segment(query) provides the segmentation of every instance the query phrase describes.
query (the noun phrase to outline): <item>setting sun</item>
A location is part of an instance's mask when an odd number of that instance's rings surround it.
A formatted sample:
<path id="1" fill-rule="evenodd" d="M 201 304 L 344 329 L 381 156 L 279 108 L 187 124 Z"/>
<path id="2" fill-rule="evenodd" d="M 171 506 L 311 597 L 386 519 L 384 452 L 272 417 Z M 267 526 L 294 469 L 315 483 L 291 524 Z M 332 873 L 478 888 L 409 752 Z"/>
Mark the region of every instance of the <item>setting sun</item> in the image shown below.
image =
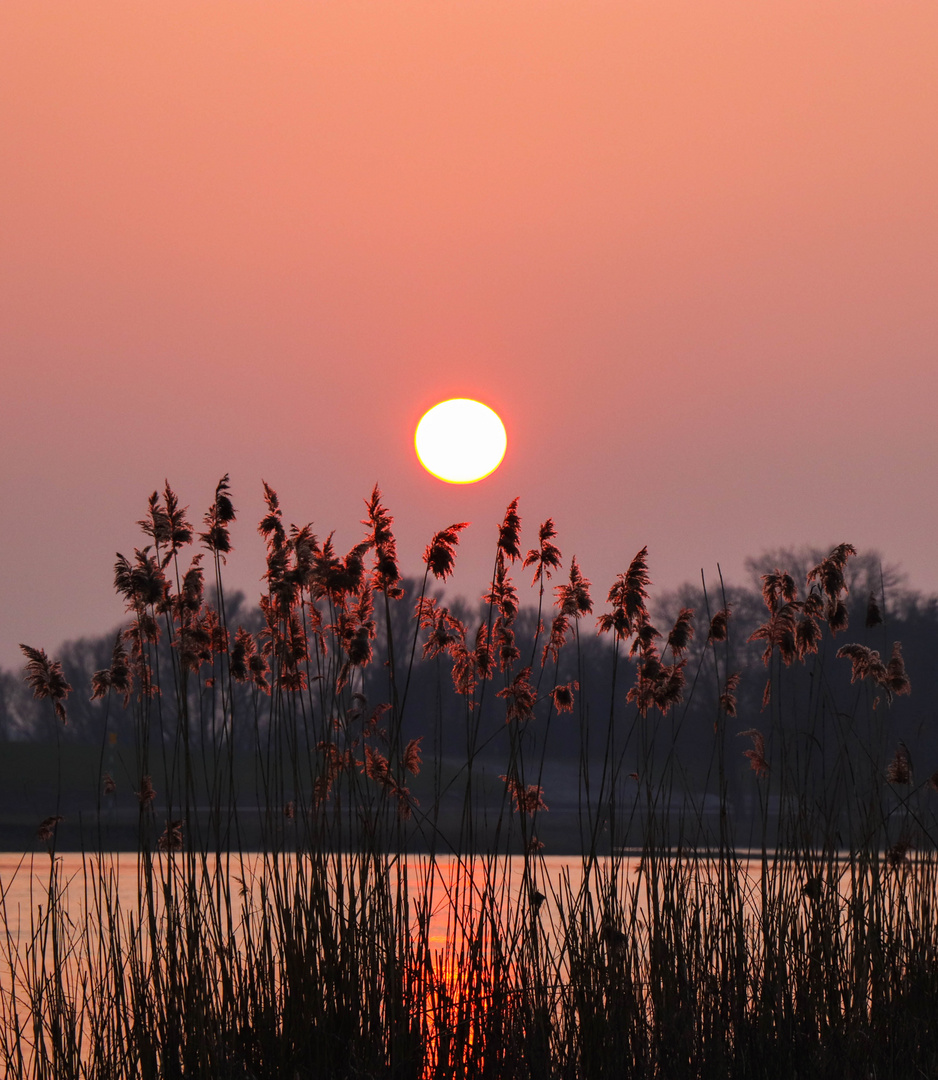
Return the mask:
<path id="1" fill-rule="evenodd" d="M 477 401 L 459 398 L 441 402 L 424 414 L 417 426 L 415 434 L 415 447 L 420 462 L 428 472 L 447 483 L 472 483 L 482 479 L 494 471 L 502 461 L 507 447 L 507 435 L 502 421 L 492 409 Z"/>

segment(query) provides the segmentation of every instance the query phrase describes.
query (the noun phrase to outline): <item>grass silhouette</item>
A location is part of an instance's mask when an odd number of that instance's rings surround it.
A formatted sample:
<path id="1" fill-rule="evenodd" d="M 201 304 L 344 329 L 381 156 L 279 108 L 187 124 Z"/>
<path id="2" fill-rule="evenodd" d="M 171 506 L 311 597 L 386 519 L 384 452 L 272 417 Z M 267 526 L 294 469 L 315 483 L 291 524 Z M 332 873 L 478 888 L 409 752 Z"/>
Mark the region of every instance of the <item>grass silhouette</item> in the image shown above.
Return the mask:
<path id="1" fill-rule="evenodd" d="M 596 626 L 611 639 L 604 750 L 595 768 L 579 651 L 593 613 L 590 585 L 573 558 L 543 627 L 546 584 L 563 567 L 553 520 L 540 525 L 537 546 L 523 555 L 518 500 L 511 502 L 498 533 L 484 616 L 474 628 L 427 589 L 451 576 L 463 522 L 441 529 L 425 548 L 422 587 L 407 617 L 392 520 L 377 488 L 366 502 L 365 537 L 344 556 L 307 526 L 286 528 L 276 492 L 264 484 L 267 511 L 258 528 L 268 551 L 259 629 L 228 625 L 223 577 L 235 512 L 225 476 L 197 534 L 171 488 L 151 497 L 142 527 L 149 544 L 115 565 L 115 584 L 131 619 L 90 692 L 133 716 L 138 845 L 131 902 L 120 880 L 128 864 L 100 842 L 81 853 L 81 874 L 69 880 L 55 845 L 60 807 L 38 827 L 48 858 L 41 894 L 31 896 L 28 925 L 16 932 L 4 881 L 0 1056 L 9 1077 L 422 1078 L 915 1076 L 938 1070 L 938 1034 L 930 1022 L 938 984 L 932 779 L 916 785 L 904 743 L 888 759 L 884 718 L 891 698 L 911 689 L 898 645 L 887 662 L 865 644 L 830 645 L 847 627 L 845 567 L 854 549 L 842 543 L 808 573 L 803 588 L 781 567 L 763 577 L 766 621 L 751 636 L 765 645 L 764 723 L 739 731 L 730 605 L 697 614 L 683 607 L 666 635 L 650 619 L 648 552 L 643 548 L 612 586 Z M 696 632 L 707 639 L 698 663 L 713 668 L 714 821 L 685 787 L 673 743 L 662 757 L 654 728 L 701 685 L 699 670 L 688 680 L 688 649 Z M 546 854 L 537 833 L 551 800 L 532 727 L 562 721 L 580 726 L 580 760 L 567 763 L 579 791 L 581 855 L 560 865 Z M 748 757 L 761 826 L 755 849 L 738 844 L 728 798 L 728 754 Z M 66 723 L 69 688 L 59 663 L 26 646 L 28 686 Z M 514 565 L 533 573 L 538 615 L 530 655 L 519 643 Z M 466 749 L 455 766 L 440 754 L 444 692 L 458 699 Z M 496 788 L 485 766 L 492 737 L 481 721 L 485 707 L 502 711 L 505 754 Z M 831 708 L 827 670 L 849 661 L 855 692 L 847 708 Z M 810 664 L 815 689 L 803 716 L 785 681 L 786 668 Z M 414 695 L 413 672 L 423 662 L 438 672 L 436 711 Z M 117 781 L 104 770 L 107 718 L 102 736 L 98 822 Z M 820 724 L 834 716 L 835 767 L 820 753 Z M 254 799 L 261 844 L 246 846 L 245 794 Z M 255 772 L 248 791 L 234 751 L 249 739 Z M 560 681 L 560 657 L 570 650 L 577 677 Z M 409 711 L 417 709 L 424 735 L 410 735 Z M 873 597 L 867 622 L 884 617 Z"/>

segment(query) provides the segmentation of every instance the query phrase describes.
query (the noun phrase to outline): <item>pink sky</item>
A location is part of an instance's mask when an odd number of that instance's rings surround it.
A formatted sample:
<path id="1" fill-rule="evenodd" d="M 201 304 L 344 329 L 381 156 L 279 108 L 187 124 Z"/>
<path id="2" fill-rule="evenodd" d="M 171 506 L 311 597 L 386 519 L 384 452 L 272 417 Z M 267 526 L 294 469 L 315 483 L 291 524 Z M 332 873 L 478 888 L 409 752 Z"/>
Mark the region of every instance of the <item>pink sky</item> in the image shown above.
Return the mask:
<path id="1" fill-rule="evenodd" d="M 5 0 L 0 8 L 0 666 L 19 666 L 18 641 L 54 650 L 63 639 L 112 629 L 123 613 L 111 586 L 114 554 L 144 543 L 134 524 L 166 477 L 199 519 L 221 474 L 229 471 L 239 516 L 228 583 L 259 590 L 261 479 L 279 490 L 288 520 L 335 532 L 343 550 L 358 539 L 363 499 L 378 481 L 395 516 L 404 567 L 416 573 L 429 535 L 453 521 L 472 520 L 454 589 L 479 595 L 505 504 L 518 494 L 528 546 L 545 516 L 554 516 L 564 556 L 576 554 L 598 601 L 644 543 L 657 588 L 723 572 L 741 582 L 744 558 L 771 547 L 852 543 L 902 566 L 914 587 L 938 592 L 936 465 L 938 461 L 938 4 L 923 2 L 580 0 L 172 3 Z M 504 466 L 480 485 L 447 487 L 420 469 L 411 432 L 424 409 L 446 396 L 476 396 L 501 412 L 510 438 Z"/>

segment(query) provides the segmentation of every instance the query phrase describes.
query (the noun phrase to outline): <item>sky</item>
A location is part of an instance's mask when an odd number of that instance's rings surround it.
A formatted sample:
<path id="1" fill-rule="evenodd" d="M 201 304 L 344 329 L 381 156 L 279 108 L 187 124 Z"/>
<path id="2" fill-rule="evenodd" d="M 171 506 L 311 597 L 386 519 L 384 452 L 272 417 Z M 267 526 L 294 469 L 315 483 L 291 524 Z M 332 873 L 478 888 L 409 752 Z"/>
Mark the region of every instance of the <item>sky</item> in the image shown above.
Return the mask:
<path id="1" fill-rule="evenodd" d="M 111 631 L 124 615 L 112 585 L 115 553 L 133 554 L 149 494 L 168 481 L 199 522 L 226 472 L 239 510 L 225 581 L 254 597 L 260 593 L 262 480 L 278 490 L 287 522 L 310 523 L 345 551 L 362 536 L 363 501 L 377 482 L 394 517 L 403 568 L 414 575 L 432 533 L 468 519 L 452 592 L 481 596 L 506 503 L 518 495 L 526 548 L 550 515 L 565 559 L 575 554 L 600 607 L 615 577 L 646 543 L 654 592 L 717 573 L 742 584 L 745 559 L 771 548 L 852 544 L 902 568 L 911 586 L 936 593 L 938 405 L 938 7 L 933 0 L 707 0 L 393 0 L 278 1 L 2 0 L 0 33 L 0 667 L 20 667 L 19 641 L 53 652 L 64 640 Z M 418 418 L 438 400 L 459 396 L 481 399 L 501 414 L 510 439 L 503 466 L 477 485 L 446 485 L 421 469 L 411 442 Z"/>

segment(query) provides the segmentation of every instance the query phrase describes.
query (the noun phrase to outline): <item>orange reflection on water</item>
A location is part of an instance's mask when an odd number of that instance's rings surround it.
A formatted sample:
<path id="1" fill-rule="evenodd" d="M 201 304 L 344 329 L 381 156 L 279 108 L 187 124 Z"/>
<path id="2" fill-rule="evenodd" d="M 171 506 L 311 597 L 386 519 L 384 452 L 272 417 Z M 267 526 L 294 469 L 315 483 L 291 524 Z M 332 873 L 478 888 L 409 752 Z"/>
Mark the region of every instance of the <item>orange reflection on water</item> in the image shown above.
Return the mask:
<path id="1" fill-rule="evenodd" d="M 520 998 L 525 973 L 542 950 L 543 940 L 552 935 L 549 923 L 546 930 L 540 918 L 547 914 L 546 896 L 536 890 L 537 881 L 549 892 L 543 861 L 479 856 L 467 856 L 440 861 L 418 860 L 408 865 L 408 875 L 420 884 L 413 906 L 411 967 L 423 1006 L 421 1030 L 424 1055 L 423 1077 L 480 1075 L 484 1066 L 497 1071 L 499 1057 L 516 1045 L 526 1021 Z M 568 860 L 552 860 L 556 874 L 567 867 Z"/>
<path id="2" fill-rule="evenodd" d="M 225 1007 L 219 987 L 226 979 L 244 994 L 261 992 L 282 1021 L 288 999 L 317 1014 L 301 1021 L 330 1027 L 352 1009 L 374 1023 L 375 1046 L 389 1067 L 406 1054 L 405 1072 L 428 1080 L 503 1071 L 581 1030 L 582 1012 L 627 985 L 646 1024 L 662 1006 L 655 994 L 654 952 L 669 934 L 687 935 L 698 922 L 725 945 L 737 934 L 732 912 L 738 909 L 748 968 L 740 992 L 751 995 L 766 964 L 766 935 L 784 918 L 791 977 L 815 985 L 797 966 L 815 964 L 813 942 L 821 928 L 838 935 L 847 971 L 867 932 L 856 921 L 872 917 L 868 899 L 875 884 L 877 915 L 889 935 L 901 935 L 907 903 L 926 903 L 935 879 L 932 863 L 892 864 L 771 862 L 743 854 L 720 865 L 705 858 L 641 860 L 488 857 L 400 858 L 393 855 L 232 855 L 228 862 L 184 854 L 153 855 L 151 864 L 134 854 L 87 856 L 69 855 L 1 856 L 0 1029 L 30 1031 L 38 1012 L 49 1025 L 55 1008 L 80 1018 L 78 1054 L 87 1053 L 89 1013 L 118 1001 L 133 1013 L 130 967 L 143 972 L 143 1006 L 153 1005 L 148 980 L 172 982 L 174 934 L 194 925 L 202 937 L 191 943 L 197 967 L 178 967 L 179 979 L 203 979 L 211 1009 Z M 707 949 L 694 959 L 696 978 L 716 978 Z M 319 1007 L 328 985 L 342 995 L 335 1014 Z M 872 995 L 867 969 L 860 963 L 853 993 Z M 727 905 L 729 882 L 738 899 Z"/>

